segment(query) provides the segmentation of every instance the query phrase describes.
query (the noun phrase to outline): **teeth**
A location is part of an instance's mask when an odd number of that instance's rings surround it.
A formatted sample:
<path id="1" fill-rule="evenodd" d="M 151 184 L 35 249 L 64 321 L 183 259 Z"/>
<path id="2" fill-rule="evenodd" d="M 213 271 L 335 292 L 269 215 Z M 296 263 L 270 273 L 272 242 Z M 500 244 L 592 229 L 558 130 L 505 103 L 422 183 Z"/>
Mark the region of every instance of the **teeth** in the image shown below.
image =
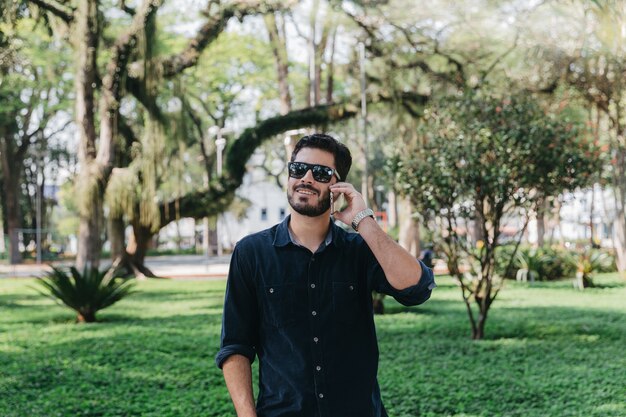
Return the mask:
<path id="1" fill-rule="evenodd" d="M 303 190 L 298 190 L 299 193 L 310 195 L 314 195 L 315 193 L 309 191 Z"/>

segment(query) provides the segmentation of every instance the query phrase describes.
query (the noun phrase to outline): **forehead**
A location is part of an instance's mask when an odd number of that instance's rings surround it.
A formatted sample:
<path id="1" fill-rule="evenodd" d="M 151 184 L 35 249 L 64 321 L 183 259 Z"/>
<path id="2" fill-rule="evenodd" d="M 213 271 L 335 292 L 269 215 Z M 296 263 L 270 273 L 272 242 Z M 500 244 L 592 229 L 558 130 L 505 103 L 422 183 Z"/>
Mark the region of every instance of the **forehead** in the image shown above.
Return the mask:
<path id="1" fill-rule="evenodd" d="M 308 148 L 302 148 L 295 157 L 294 162 L 303 162 L 311 164 L 318 164 L 328 166 L 332 168 L 336 168 L 335 165 L 334 156 L 332 153 L 319 149 L 306 147 Z"/>

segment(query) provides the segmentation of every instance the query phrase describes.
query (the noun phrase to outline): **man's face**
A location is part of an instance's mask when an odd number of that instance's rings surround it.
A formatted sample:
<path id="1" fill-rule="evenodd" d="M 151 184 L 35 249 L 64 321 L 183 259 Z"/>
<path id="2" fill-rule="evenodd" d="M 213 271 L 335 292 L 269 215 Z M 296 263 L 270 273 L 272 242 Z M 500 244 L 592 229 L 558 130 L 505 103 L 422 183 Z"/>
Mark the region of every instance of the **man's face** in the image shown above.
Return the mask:
<path id="1" fill-rule="evenodd" d="M 329 183 L 317 182 L 313 177 L 312 171 L 308 170 L 302 178 L 298 179 L 289 177 L 287 189 L 287 195 L 289 204 L 296 212 L 305 216 L 314 217 L 322 215 L 330 209 L 330 195 L 329 186 L 337 182 L 337 178 L 333 175 Z M 301 148 L 293 162 L 301 162 L 324 165 L 335 169 L 334 157 L 332 153 L 314 148 Z"/>

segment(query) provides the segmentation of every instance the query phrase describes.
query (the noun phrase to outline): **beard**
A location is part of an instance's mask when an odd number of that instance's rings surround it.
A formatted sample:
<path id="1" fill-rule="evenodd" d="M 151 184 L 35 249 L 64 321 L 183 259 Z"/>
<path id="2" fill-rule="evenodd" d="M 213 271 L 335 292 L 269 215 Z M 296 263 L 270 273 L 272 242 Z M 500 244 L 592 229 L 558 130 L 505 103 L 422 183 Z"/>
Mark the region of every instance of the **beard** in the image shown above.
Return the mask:
<path id="1" fill-rule="evenodd" d="M 310 186 L 304 185 L 297 185 L 287 192 L 288 201 L 291 207 L 299 214 L 310 217 L 316 217 L 321 215 L 330 209 L 330 190 L 322 192 Z M 318 201 L 316 205 L 302 200 L 308 200 L 304 198 L 300 199 L 296 192 L 298 189 L 306 189 L 318 193 Z M 312 199 L 313 195 L 307 199 Z"/>

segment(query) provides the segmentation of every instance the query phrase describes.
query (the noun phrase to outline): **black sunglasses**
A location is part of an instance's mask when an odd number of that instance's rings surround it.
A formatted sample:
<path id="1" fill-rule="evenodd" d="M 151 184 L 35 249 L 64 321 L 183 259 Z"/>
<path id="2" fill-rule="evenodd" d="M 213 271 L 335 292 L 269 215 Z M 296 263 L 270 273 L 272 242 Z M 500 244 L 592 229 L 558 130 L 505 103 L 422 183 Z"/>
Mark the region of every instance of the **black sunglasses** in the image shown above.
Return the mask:
<path id="1" fill-rule="evenodd" d="M 342 180 L 336 170 L 327 166 L 316 164 L 310 164 L 302 162 L 289 162 L 288 165 L 289 176 L 296 179 L 299 179 L 305 176 L 308 171 L 311 170 L 313 177 L 317 182 L 327 183 L 331 180 L 333 173 L 340 182 Z"/>

